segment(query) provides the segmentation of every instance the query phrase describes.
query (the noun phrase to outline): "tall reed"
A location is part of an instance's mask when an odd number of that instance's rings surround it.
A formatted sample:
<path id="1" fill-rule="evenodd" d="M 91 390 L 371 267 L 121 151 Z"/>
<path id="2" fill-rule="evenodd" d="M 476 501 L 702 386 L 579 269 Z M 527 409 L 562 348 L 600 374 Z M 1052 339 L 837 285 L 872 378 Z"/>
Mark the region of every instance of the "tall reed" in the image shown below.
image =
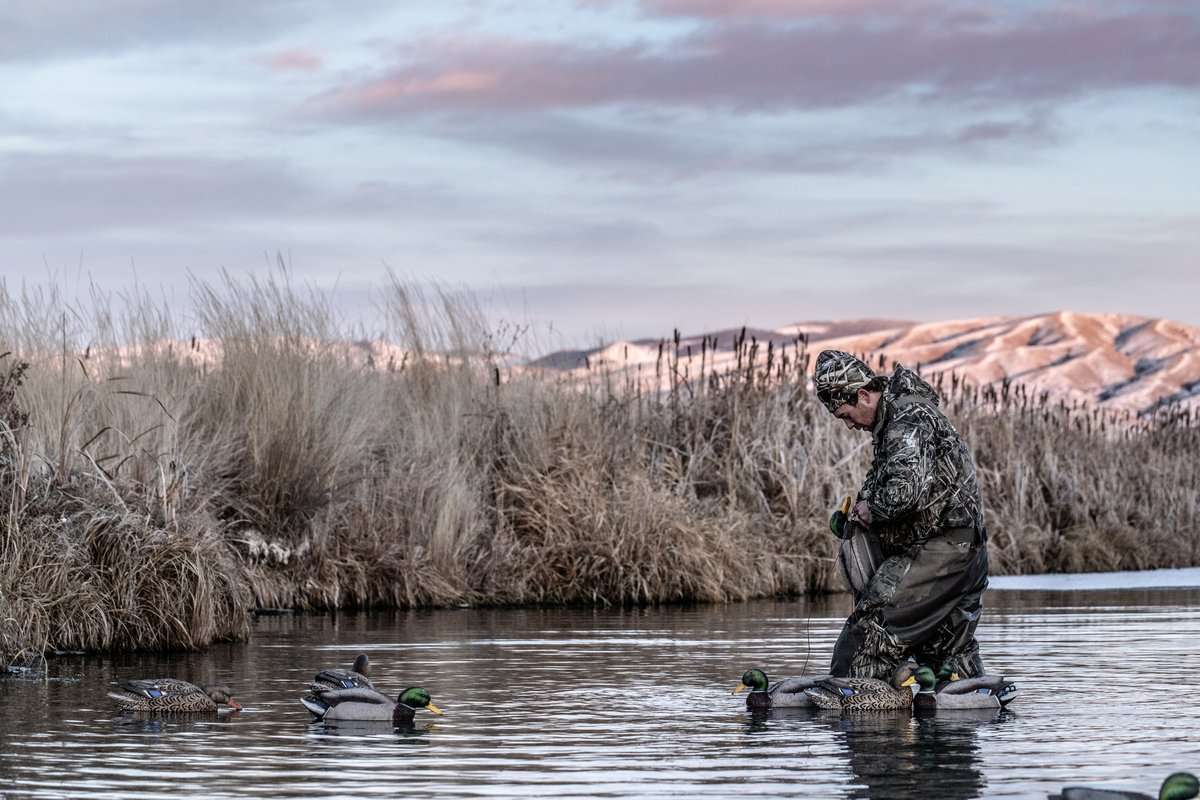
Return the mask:
<path id="1" fill-rule="evenodd" d="M 193 285 L 194 313 L 186 326 L 170 309 L 142 294 L 116 301 L 96 290 L 85 307 L 72 305 L 51 287 L 0 296 L 0 420 L 0 485 L 9 504 L 0 551 L 0 652 L 139 647 L 195 647 L 248 634 L 247 610 L 256 606 L 311 608 L 534 603 L 620 604 L 727 600 L 838 589 L 827 511 L 856 487 L 871 457 L 868 437 L 843 430 L 808 393 L 809 354 L 803 339 L 781 348 L 742 337 L 689 349 L 677 335 L 662 342 L 655 367 L 598 366 L 582 376 L 509 365 L 510 330 L 493 329 L 469 297 L 392 282 L 378 294 L 388 329 L 366 338 L 339 319 L 323 294 L 298 289 L 283 275 L 263 280 L 233 278 Z M 1200 438 L 1200 418 L 1169 409 L 1139 420 L 1065 406 L 1009 385 L 979 389 L 942 376 L 944 403 L 976 452 L 988 510 L 994 572 L 1143 568 L 1200 563 L 1200 480 L 1191 464 Z M 732 349 L 732 367 L 713 369 L 711 353 Z"/>

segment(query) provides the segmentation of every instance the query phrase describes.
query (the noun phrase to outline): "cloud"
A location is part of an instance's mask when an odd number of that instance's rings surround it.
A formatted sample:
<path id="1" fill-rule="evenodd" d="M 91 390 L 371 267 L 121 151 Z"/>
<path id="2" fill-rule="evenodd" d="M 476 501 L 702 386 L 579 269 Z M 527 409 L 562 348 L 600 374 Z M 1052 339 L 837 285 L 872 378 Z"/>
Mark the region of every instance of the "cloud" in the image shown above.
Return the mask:
<path id="1" fill-rule="evenodd" d="M 1162 12 L 1120 8 L 1103 14 L 1067 6 L 990 17 L 948 0 L 821 2 L 814 0 L 644 0 L 639 7 L 646 15 L 697 15 L 705 21 L 672 38 L 604 44 L 461 35 L 404 44 L 391 68 L 350 77 L 310 100 L 303 115 L 326 125 L 418 126 L 440 138 L 508 149 L 537 159 L 651 181 L 715 173 L 831 173 L 876 170 L 912 156 L 986 157 L 1001 151 L 1024 152 L 1060 143 L 1058 109 L 1075 100 L 1105 91 L 1156 88 L 1200 88 L 1200 18 L 1164 5 Z M 870 115 L 872 123 L 847 122 L 846 114 Z M 825 127 L 815 122 L 822 115 L 844 115 Z"/>
<path id="2" fill-rule="evenodd" d="M 291 72 L 295 71 L 308 72 L 319 71 L 323 66 L 324 61 L 322 56 L 314 51 L 302 49 L 290 49 L 267 54 L 261 57 L 260 61 L 271 69 L 282 72 Z"/>
<path id="3" fill-rule="evenodd" d="M 808 125 L 801 131 L 788 129 L 759 131 L 751 136 L 735 121 L 729 124 L 682 114 L 622 115 L 615 117 L 548 112 L 536 115 L 494 111 L 479 121 L 459 113 L 426 122 L 427 129 L 442 139 L 460 141 L 474 148 L 497 148 L 561 167 L 586 170 L 635 185 L 689 180 L 717 175 L 735 175 L 868 173 L 886 169 L 900 159 L 922 156 L 969 158 L 986 157 L 1003 148 L 1044 146 L 1058 141 L 1052 115 L 1042 108 L 1036 108 L 1012 113 L 989 113 L 971 121 L 929 119 L 904 122 L 909 127 L 857 129 L 850 133 Z"/>
<path id="4" fill-rule="evenodd" d="M 515 230 L 505 228 L 486 231 L 478 236 L 479 240 L 491 245 L 499 245 L 508 250 L 559 254 L 579 258 L 582 252 L 606 258 L 615 255 L 652 255 L 671 243 L 660 226 L 639 219 L 621 219 L 609 221 L 584 221 L 560 218 L 540 227 L 528 226 Z"/>
<path id="5" fill-rule="evenodd" d="M 493 39 L 410 45 L 405 52 L 418 54 L 390 70 L 346 83 L 314 100 L 316 109 L 337 118 L 363 121 L 397 119 L 423 113 L 462 111 L 550 111 L 627 105 L 773 113 L 849 106 L 893 98 L 916 102 L 971 103 L 1058 101 L 1098 91 L 1151 87 L 1196 88 L 1200 85 L 1200 21 L 1193 14 L 1128 12 L 1102 16 L 1061 11 L 984 24 L 903 14 L 870 24 L 851 16 L 834 24 L 777 26 L 736 22 L 702 27 L 664 46 L 645 43 L 583 47 L 547 42 Z"/>
<path id="6" fill-rule="evenodd" d="M 643 0 L 641 5 L 648 13 L 665 16 L 677 15 L 713 17 L 731 17 L 747 15 L 785 16 L 833 14 L 854 14 L 887 6 L 879 0 Z M 892 0 L 894 6 L 898 0 Z"/>
<path id="7" fill-rule="evenodd" d="M 179 42 L 212 41 L 226 45 L 270 37 L 270 33 L 300 25 L 312 12 L 312 4 L 304 0 L 259 0 L 251 4 L 238 0 L 208 0 L 198 3 L 187 0 L 106 0 L 102 2 L 79 2 L 75 0 L 7 0 L 0 9 L 0 62 L 22 60 L 41 60 L 67 54 L 98 52 L 114 53 L 161 47 Z"/>
<path id="8" fill-rule="evenodd" d="M 182 222 L 201 223 L 271 210 L 278 214 L 295 208 L 299 198 L 308 194 L 283 165 L 235 159 L 127 157 L 86 154 L 52 154 L 16 153 L 0 162 L 5 178 L 5 191 L 0 194 L 0 235 L 32 235 L 65 231 L 153 228 Z"/>
<path id="9" fill-rule="evenodd" d="M 4 174 L 4 192 L 0 193 L 0 237 L 33 237 L 54 234 L 99 234 L 118 237 L 155 232 L 161 236 L 181 236 L 183 230 L 219 226 L 242 231 L 264 225 L 327 220 L 346 222 L 434 217 L 460 212 L 470 204 L 467 197 L 439 184 L 386 181 L 361 182 L 333 188 L 309 179 L 298 167 L 280 159 L 193 157 L 122 156 L 88 153 L 39 153 L 23 152 L 0 156 L 0 174 Z"/>
<path id="10" fill-rule="evenodd" d="M 756 18 L 786 19 L 859 15 L 870 12 L 885 12 L 894 14 L 898 10 L 910 13 L 929 4 L 912 0 L 641 0 L 637 7 L 644 15 L 654 17 L 685 17 L 715 19 Z M 585 0 L 583 5 L 603 8 L 614 5 L 615 0 Z"/>

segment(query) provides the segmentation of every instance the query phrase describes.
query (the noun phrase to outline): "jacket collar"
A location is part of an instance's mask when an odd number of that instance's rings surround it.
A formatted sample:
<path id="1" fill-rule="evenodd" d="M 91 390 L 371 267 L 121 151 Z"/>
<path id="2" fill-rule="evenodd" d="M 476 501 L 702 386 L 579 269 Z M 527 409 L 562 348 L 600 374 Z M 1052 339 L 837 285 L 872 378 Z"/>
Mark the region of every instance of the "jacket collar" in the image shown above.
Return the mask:
<path id="1" fill-rule="evenodd" d="M 889 413 L 891 404 L 890 392 L 885 389 L 881 394 L 877 408 L 874 422 L 872 430 L 873 437 L 877 442 L 881 435 Z"/>

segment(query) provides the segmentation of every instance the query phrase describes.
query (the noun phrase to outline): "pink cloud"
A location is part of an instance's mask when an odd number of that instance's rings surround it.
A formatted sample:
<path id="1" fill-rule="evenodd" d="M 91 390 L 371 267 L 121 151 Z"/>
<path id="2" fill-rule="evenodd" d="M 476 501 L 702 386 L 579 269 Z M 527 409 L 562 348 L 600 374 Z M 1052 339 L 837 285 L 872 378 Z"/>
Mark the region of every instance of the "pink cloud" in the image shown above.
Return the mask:
<path id="1" fill-rule="evenodd" d="M 688 16 L 718 18 L 761 16 L 791 17 L 802 16 L 817 16 L 841 14 L 857 14 L 868 10 L 895 9 L 907 4 L 904 0 L 642 0 L 640 5 L 647 14 L 663 16 Z"/>
<path id="2" fill-rule="evenodd" d="M 808 19 L 880 16 L 894 18 L 900 16 L 921 13 L 937 14 L 945 20 L 980 22 L 994 18 L 997 9 L 980 4 L 975 6 L 951 7 L 944 4 L 944 0 L 638 0 L 637 9 L 647 17 L 678 17 L 720 21 L 765 19 L 802 21 Z M 608 8 L 617 4 L 618 0 L 577 0 L 583 7 Z"/>
<path id="3" fill-rule="evenodd" d="M 989 24 L 941 20 L 923 15 L 902 15 L 867 25 L 851 19 L 831 24 L 800 26 L 713 24 L 676 40 L 670 50 L 642 45 L 585 48 L 533 42 L 483 41 L 425 48 L 419 61 L 346 85 L 317 99 L 320 109 L 335 116 L 374 119 L 418 113 L 460 110 L 534 111 L 622 105 L 778 112 L 860 104 L 891 96 L 969 104 L 1058 100 L 1103 90 L 1155 87 L 1197 88 L 1200 84 L 1200 21 L 1193 15 L 1138 13 L 1103 17 L 1066 11 Z M 727 0 L 653 0 L 660 3 L 728 5 Z M 796 4 L 801 0 L 754 0 L 759 3 Z"/>
<path id="4" fill-rule="evenodd" d="M 342 110 L 357 109 L 368 112 L 374 108 L 402 102 L 407 99 L 425 96 L 435 97 L 453 95 L 483 94 L 495 89 L 500 79 L 496 73 L 476 70 L 449 70 L 424 77 L 399 75 L 372 80 L 346 89 L 337 95 L 336 104 Z"/>
<path id="5" fill-rule="evenodd" d="M 265 64 L 276 71 L 317 71 L 322 68 L 324 62 L 322 56 L 314 51 L 302 49 L 290 49 L 269 54 L 262 59 Z"/>

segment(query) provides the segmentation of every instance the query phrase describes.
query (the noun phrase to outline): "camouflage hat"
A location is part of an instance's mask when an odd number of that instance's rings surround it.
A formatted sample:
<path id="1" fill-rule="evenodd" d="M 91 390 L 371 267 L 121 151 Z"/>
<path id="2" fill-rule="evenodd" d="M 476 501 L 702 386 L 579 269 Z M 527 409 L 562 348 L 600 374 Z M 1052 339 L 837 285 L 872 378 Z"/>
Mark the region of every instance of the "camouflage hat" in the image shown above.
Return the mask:
<path id="1" fill-rule="evenodd" d="M 813 380 L 815 390 L 819 399 L 831 413 L 854 397 L 858 389 L 865 387 L 876 375 L 867 364 L 849 353 L 835 350 L 825 350 L 818 355 L 815 366 Z"/>

